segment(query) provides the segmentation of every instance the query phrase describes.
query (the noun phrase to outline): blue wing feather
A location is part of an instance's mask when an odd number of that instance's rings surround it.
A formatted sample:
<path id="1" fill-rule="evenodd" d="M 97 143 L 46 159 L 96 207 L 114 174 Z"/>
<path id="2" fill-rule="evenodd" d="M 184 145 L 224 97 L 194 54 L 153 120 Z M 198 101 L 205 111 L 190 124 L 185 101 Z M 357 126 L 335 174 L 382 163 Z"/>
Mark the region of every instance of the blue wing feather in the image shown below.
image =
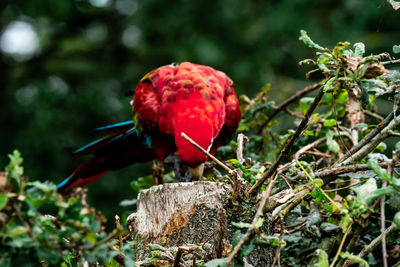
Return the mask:
<path id="1" fill-rule="evenodd" d="M 134 126 L 134 122 L 131 120 L 129 121 L 128 121 L 117 123 L 114 124 L 101 127 L 95 128 L 94 131 L 100 131 L 98 132 L 107 131 L 119 131 L 125 129 L 130 128 Z"/>

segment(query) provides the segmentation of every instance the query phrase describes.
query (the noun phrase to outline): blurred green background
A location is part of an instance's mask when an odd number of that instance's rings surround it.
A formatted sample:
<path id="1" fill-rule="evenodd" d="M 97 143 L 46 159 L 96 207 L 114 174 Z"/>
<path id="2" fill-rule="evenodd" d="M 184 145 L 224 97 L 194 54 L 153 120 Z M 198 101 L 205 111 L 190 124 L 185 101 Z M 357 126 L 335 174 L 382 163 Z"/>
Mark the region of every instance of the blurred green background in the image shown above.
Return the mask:
<path id="1" fill-rule="evenodd" d="M 190 61 L 211 66 L 228 74 L 235 81 L 237 93 L 252 96 L 267 82 L 272 83 L 271 97 L 278 102 L 310 83 L 304 80 L 305 70 L 300 70 L 297 64 L 299 60 L 312 56 L 313 51 L 298 41 L 299 29 L 305 29 L 314 40 L 324 46 L 333 47 L 338 41 L 365 42 L 367 52 L 391 52 L 392 46 L 400 43 L 400 11 L 395 11 L 386 0 L 329 0 L 325 1 L 309 0 L 254 1 L 234 0 L 201 0 L 162 1 L 150 0 L 13 0 L 0 3 L 0 56 L 0 166 L 5 166 L 8 161 L 7 154 L 17 147 L 24 157 L 25 174 L 35 179 L 59 182 L 84 160 L 70 157 L 68 152 L 98 137 L 90 129 L 116 122 L 131 119 L 130 97 L 124 96 L 126 92 L 134 88 L 141 77 L 154 68 L 174 62 Z M 144 164 L 109 174 L 89 187 L 89 202 L 110 218 L 128 208 L 117 205 L 121 200 L 132 198 L 133 192 L 128 185 L 132 179 L 150 173 L 150 164 Z"/>

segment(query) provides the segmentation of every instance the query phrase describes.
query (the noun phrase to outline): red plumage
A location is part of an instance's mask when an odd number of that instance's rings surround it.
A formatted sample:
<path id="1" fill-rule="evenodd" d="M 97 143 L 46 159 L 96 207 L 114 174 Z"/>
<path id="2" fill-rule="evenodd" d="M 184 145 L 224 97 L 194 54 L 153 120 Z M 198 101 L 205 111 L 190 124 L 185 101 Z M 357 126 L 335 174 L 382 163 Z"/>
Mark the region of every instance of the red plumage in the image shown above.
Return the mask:
<path id="1" fill-rule="evenodd" d="M 109 136 L 108 140 L 99 142 L 84 148 L 78 153 L 89 152 L 96 156 L 82 165 L 65 181 L 59 187 L 59 191 L 64 192 L 68 191 L 77 185 L 88 184 L 84 180 L 91 182 L 101 176 L 102 173 L 113 169 L 120 168 L 138 161 L 146 161 L 155 156 L 160 160 L 164 160 L 169 154 L 177 151 L 183 163 L 192 168 L 196 167 L 209 160 L 206 156 L 181 136 L 182 132 L 186 134 L 202 147 L 214 154 L 217 148 L 228 141 L 235 131 L 239 123 L 241 115 L 237 98 L 233 87 L 233 83 L 227 75 L 210 67 L 186 62 L 177 65 L 170 65 L 161 67 L 152 71 L 143 77 L 135 90 L 133 103 L 134 123 L 136 131 L 129 124 L 124 128 L 117 127 L 118 131 Z M 135 131 L 135 134 L 130 134 L 122 144 L 119 136 L 129 131 Z M 142 140 L 151 137 L 151 148 Z M 91 171 L 85 174 L 85 168 Z M 131 146 L 124 145 L 127 141 Z"/>

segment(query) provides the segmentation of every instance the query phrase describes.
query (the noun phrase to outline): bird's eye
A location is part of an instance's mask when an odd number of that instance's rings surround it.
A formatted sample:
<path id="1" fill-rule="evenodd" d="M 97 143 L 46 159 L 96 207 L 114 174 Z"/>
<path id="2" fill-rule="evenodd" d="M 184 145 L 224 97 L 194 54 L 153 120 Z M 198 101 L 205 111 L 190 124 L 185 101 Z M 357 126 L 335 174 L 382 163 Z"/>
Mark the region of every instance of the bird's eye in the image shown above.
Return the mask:
<path id="1" fill-rule="evenodd" d="M 174 62 L 169 65 L 172 67 L 176 67 L 180 64 L 178 63 Z"/>

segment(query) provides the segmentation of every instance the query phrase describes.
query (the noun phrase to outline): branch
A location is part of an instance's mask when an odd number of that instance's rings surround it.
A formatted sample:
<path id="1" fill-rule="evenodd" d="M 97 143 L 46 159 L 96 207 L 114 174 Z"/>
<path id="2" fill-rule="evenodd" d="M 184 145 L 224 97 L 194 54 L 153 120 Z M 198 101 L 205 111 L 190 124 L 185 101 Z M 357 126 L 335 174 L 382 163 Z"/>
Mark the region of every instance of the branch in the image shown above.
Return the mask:
<path id="1" fill-rule="evenodd" d="M 315 90 L 319 87 L 323 85 L 323 81 L 316 83 L 305 88 L 301 90 L 296 92 L 296 94 L 292 96 L 288 99 L 275 108 L 271 115 L 267 118 L 269 119 L 259 128 L 265 128 L 272 119 L 281 111 L 282 111 L 292 103 L 298 99 L 299 99 L 305 95 Z"/>
<path id="2" fill-rule="evenodd" d="M 257 223 L 259 220 L 261 216 L 263 216 L 265 206 L 270 195 L 273 187 L 276 176 L 277 175 L 273 176 L 267 188 L 264 192 L 257 211 L 254 217 L 252 222 L 251 227 L 248 228 L 246 232 L 242 238 L 235 247 L 229 256 L 227 262 L 227 267 L 231 266 L 232 263 L 235 258 L 242 248 L 250 239 L 255 233 L 257 229 Z"/>
<path id="3" fill-rule="evenodd" d="M 345 233 L 343 236 L 337 252 L 331 264 L 330 263 L 330 267 L 333 267 L 334 265 L 334 264 L 339 256 L 344 244 L 345 240 L 351 229 L 352 225 L 350 225 L 352 224 L 348 225 Z"/>
<path id="4" fill-rule="evenodd" d="M 242 164 L 243 164 L 245 160 L 244 161 L 243 154 L 243 149 L 245 142 L 247 142 L 249 140 L 248 137 L 241 133 L 239 133 L 237 139 L 237 145 L 238 143 L 237 152 L 237 160 Z"/>
<path id="5" fill-rule="evenodd" d="M 233 176 L 234 180 L 234 185 L 233 189 L 232 198 L 235 201 L 237 197 L 238 193 L 240 189 L 240 178 L 238 172 L 235 170 L 230 169 L 230 168 L 204 149 L 199 145 L 192 139 L 184 133 L 182 131 L 181 136 L 183 137 L 201 151 L 215 162 Z"/>
<path id="6" fill-rule="evenodd" d="M 377 145 L 388 137 L 390 136 L 391 131 L 397 129 L 400 125 L 400 115 L 395 117 L 394 117 L 386 127 L 378 134 L 374 137 L 367 143 L 363 146 L 355 153 L 353 155 L 342 162 L 341 165 L 345 165 L 350 163 L 351 162 L 356 162 L 362 159 L 363 158 L 372 151 L 374 150 Z"/>
<path id="7" fill-rule="evenodd" d="M 393 222 L 392 225 L 385 230 L 384 233 L 384 235 L 383 233 L 373 240 L 368 246 L 364 247 L 361 251 L 357 256 L 362 258 L 369 254 L 372 251 L 382 242 L 383 235 L 388 236 L 389 235 L 394 231 L 396 230 L 396 226 Z"/>
<path id="8" fill-rule="evenodd" d="M 203 148 L 199 145 L 192 139 L 184 133 L 182 131 L 181 136 L 183 137 L 197 148 L 210 158 L 220 166 L 231 174 L 233 174 L 234 170 L 231 169 L 219 160 L 214 156 L 208 152 Z"/>
<path id="9" fill-rule="evenodd" d="M 338 166 L 345 165 L 344 161 L 354 154 L 356 152 L 362 148 L 372 139 L 383 129 L 391 122 L 394 117 L 394 112 L 391 112 L 384 120 L 377 125 L 375 129 L 374 129 L 368 134 L 356 145 L 352 147 L 349 151 L 345 153 L 345 155 L 336 162 L 333 166 L 333 167 Z"/>
<path id="10" fill-rule="evenodd" d="M 288 200 L 285 204 L 280 203 L 276 201 L 268 201 L 266 206 L 268 207 L 268 211 L 275 209 L 272 213 L 272 220 L 275 221 L 280 215 L 285 216 L 290 212 L 290 210 L 300 203 L 305 197 L 307 197 L 314 187 L 314 183 L 309 183 L 301 188 L 295 189 L 295 195 Z M 342 166 L 326 170 L 317 171 L 314 174 L 316 178 L 321 178 L 325 185 L 338 177 L 341 174 L 366 170 L 370 169 L 367 164 L 358 164 L 354 165 Z M 391 163 L 383 162 L 378 164 L 383 168 L 387 168 Z M 298 179 L 306 177 L 304 173 L 300 173 L 296 178 Z M 394 167 L 400 167 L 400 162 L 396 162 Z"/>
<path id="11" fill-rule="evenodd" d="M 256 190 L 260 188 L 266 180 L 274 174 L 284 157 L 288 155 L 292 147 L 297 140 L 300 136 L 303 130 L 306 126 L 313 112 L 318 105 L 324 94 L 324 87 L 319 84 L 320 88 L 319 92 L 310 106 L 304 118 L 300 123 L 296 131 L 293 135 L 288 141 L 285 147 L 283 148 L 276 161 L 268 170 L 250 189 L 246 194 L 249 195 L 254 194 Z"/>
<path id="12" fill-rule="evenodd" d="M 388 61 L 380 62 L 380 64 L 385 65 L 395 64 L 399 64 L 400 63 L 400 59 L 396 59 L 398 60 L 392 60 Z"/>

